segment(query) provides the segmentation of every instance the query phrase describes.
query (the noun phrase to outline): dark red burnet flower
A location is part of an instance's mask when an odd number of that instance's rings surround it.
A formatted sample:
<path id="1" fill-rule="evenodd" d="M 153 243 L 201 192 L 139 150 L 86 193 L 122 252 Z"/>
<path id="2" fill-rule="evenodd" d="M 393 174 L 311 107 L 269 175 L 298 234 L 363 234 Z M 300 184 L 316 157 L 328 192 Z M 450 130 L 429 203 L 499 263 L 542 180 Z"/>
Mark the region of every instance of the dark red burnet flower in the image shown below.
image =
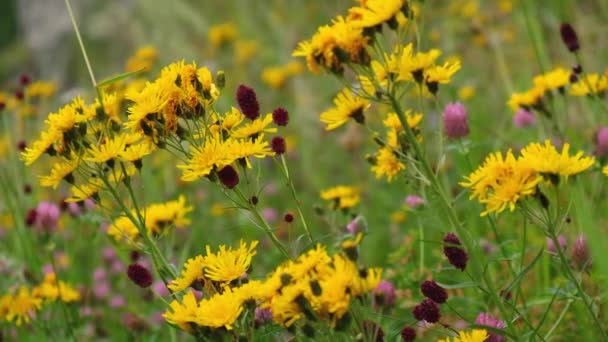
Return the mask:
<path id="1" fill-rule="evenodd" d="M 236 98 L 239 105 L 244 115 L 251 120 L 254 120 L 260 116 L 260 109 L 259 105 L 255 91 L 251 88 L 244 85 L 240 85 L 237 90 L 236 94 Z"/>
<path id="2" fill-rule="evenodd" d="M 127 274 L 129 278 L 137 285 L 143 288 L 147 288 L 147 287 L 151 286 L 153 280 L 151 272 L 147 268 L 142 265 L 137 263 L 132 263 L 134 264 L 129 265 L 127 270 Z"/>
<path id="3" fill-rule="evenodd" d="M 289 213 L 286 213 L 284 216 L 284 221 L 288 223 L 289 223 L 293 222 L 294 218 L 293 214 Z"/>
<path id="4" fill-rule="evenodd" d="M 438 322 L 441 316 L 439 306 L 435 302 L 430 299 L 424 299 L 421 303 L 414 307 L 412 312 L 415 318 L 420 321 L 424 320 L 429 323 L 434 323 Z"/>
<path id="5" fill-rule="evenodd" d="M 287 125 L 289 120 L 289 116 L 288 111 L 281 107 L 277 107 L 272 113 L 272 117 L 275 124 L 279 126 L 285 126 Z"/>
<path id="6" fill-rule="evenodd" d="M 270 143 L 272 151 L 279 155 L 283 154 L 286 150 L 286 143 L 283 137 L 279 136 L 276 136 L 272 138 Z"/>
<path id="7" fill-rule="evenodd" d="M 416 330 L 413 328 L 409 326 L 405 326 L 401 331 L 400 334 L 403 341 L 408 342 L 414 341 L 416 337 Z"/>
<path id="8" fill-rule="evenodd" d="M 570 52 L 575 52 L 580 49 L 580 44 L 576 32 L 572 26 L 568 23 L 562 23 L 560 26 L 560 33 L 562 40 Z"/>
<path id="9" fill-rule="evenodd" d="M 456 235 L 452 233 L 447 233 L 443 240 L 446 244 L 444 247 L 444 254 L 452 265 L 462 271 L 466 268 L 466 265 L 468 260 L 468 256 L 465 250 L 457 246 L 461 245 L 460 241 Z"/>
<path id="10" fill-rule="evenodd" d="M 31 226 L 35 223 L 37 216 L 37 212 L 35 208 L 31 209 L 29 209 L 26 215 L 26 217 L 25 222 L 27 226 Z"/>
<path id="11" fill-rule="evenodd" d="M 24 91 L 21 89 L 19 89 L 15 91 L 14 95 L 17 100 L 23 100 L 25 96 Z"/>
<path id="12" fill-rule="evenodd" d="M 22 86 L 28 85 L 31 81 L 31 77 L 27 74 L 26 75 L 25 73 L 20 75 L 19 82 Z"/>
<path id="13" fill-rule="evenodd" d="M 447 291 L 434 281 L 430 280 L 427 280 L 420 284 L 420 289 L 424 296 L 430 299 L 439 304 L 446 303 L 448 296 Z"/>
<path id="14" fill-rule="evenodd" d="M 17 147 L 19 151 L 25 151 L 25 150 L 27 146 L 25 141 L 23 140 L 21 140 L 17 143 Z"/>
<path id="15" fill-rule="evenodd" d="M 227 188 L 231 189 L 238 185 L 239 181 L 239 177 L 237 172 L 232 166 L 228 165 L 223 168 L 219 171 L 218 170 L 217 174 L 222 184 L 224 184 Z"/>

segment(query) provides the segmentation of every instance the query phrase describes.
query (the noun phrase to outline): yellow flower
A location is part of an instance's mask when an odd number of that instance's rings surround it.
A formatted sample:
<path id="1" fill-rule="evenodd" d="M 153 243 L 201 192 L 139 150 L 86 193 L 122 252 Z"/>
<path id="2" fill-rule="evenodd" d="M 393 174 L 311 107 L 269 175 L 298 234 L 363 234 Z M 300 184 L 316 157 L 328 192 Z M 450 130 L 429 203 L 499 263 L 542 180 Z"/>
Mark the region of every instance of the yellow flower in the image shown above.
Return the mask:
<path id="1" fill-rule="evenodd" d="M 514 112 L 521 108 L 528 108 L 533 107 L 540 103 L 544 94 L 544 89 L 540 87 L 534 87 L 529 90 L 525 92 L 521 93 L 513 93 L 509 99 L 508 104 Z"/>
<path id="2" fill-rule="evenodd" d="M 371 168 L 372 171 L 378 179 L 383 177 L 387 177 L 389 183 L 400 172 L 406 168 L 404 164 L 400 161 L 391 148 L 383 147 L 379 151 L 375 157 L 375 164 Z"/>
<path id="3" fill-rule="evenodd" d="M 224 289 L 223 293 L 214 295 L 208 299 L 202 299 L 197 310 L 195 323 L 201 326 L 216 328 L 220 328 L 224 327 L 228 330 L 232 330 L 232 326 L 243 311 L 242 301 L 239 294 L 234 292 L 229 287 Z"/>
<path id="4" fill-rule="evenodd" d="M 298 46 L 292 55 L 306 58 L 308 68 L 316 74 L 323 67 L 333 72 L 340 73 L 343 71 L 343 63 L 347 61 L 354 63 L 359 63 L 368 62 L 369 56 L 365 49 L 369 39 L 363 35 L 363 28 L 355 26 L 354 22 L 346 20 L 340 16 L 332 21 L 332 25 L 321 26 L 309 41 L 300 42 Z"/>
<path id="5" fill-rule="evenodd" d="M 193 181 L 206 176 L 210 174 L 214 167 L 215 166 L 218 170 L 230 164 L 233 160 L 227 156 L 227 147 L 219 138 L 219 136 L 208 137 L 203 146 L 193 151 L 191 159 L 188 162 L 188 164 L 180 164 L 176 166 L 184 171 L 181 180 L 186 181 Z"/>
<path id="6" fill-rule="evenodd" d="M 184 266 L 181 274 L 179 278 L 174 279 L 167 287 L 173 292 L 178 292 L 183 290 L 189 287 L 199 279 L 203 278 L 203 269 L 205 266 L 205 259 L 200 255 L 196 256 L 196 257 L 188 259 Z"/>
<path id="7" fill-rule="evenodd" d="M 227 154 L 232 161 L 243 159 L 246 161 L 248 167 L 251 167 L 249 160 L 249 157 L 264 158 L 268 156 L 274 156 L 275 154 L 270 148 L 267 141 L 264 140 L 264 135 L 260 135 L 257 139 L 253 140 L 240 141 L 231 141 L 228 147 Z"/>
<path id="8" fill-rule="evenodd" d="M 436 342 L 482 342 L 489 338 L 489 335 L 487 331 L 482 329 L 473 329 L 468 333 L 464 331 L 460 331 L 457 337 L 442 339 L 440 339 Z"/>
<path id="9" fill-rule="evenodd" d="M 170 304 L 170 311 L 168 310 L 162 315 L 168 323 L 177 325 L 184 330 L 189 332 L 193 331 L 190 323 L 197 321 L 198 304 L 193 291 L 190 291 L 182 297 L 182 304 L 177 300 L 173 300 Z"/>
<path id="10" fill-rule="evenodd" d="M 204 274 L 206 278 L 216 281 L 228 283 L 244 275 L 250 269 L 252 257 L 256 254 L 255 248 L 259 241 L 252 241 L 249 246 L 241 239 L 239 248 L 235 250 L 228 248 L 224 245 L 220 245 L 218 253 L 212 253 L 210 248 L 207 244 L 206 250 Z"/>
<path id="11" fill-rule="evenodd" d="M 85 106 L 84 101 L 79 96 L 70 103 L 63 107 L 56 113 L 50 113 L 44 123 L 48 126 L 49 131 L 55 129 L 61 132 L 67 132 L 74 128 L 78 124 L 92 119 L 95 113 Z"/>
<path id="12" fill-rule="evenodd" d="M 363 236 L 363 232 L 358 232 L 355 237 L 354 239 L 348 239 L 344 240 L 341 244 L 341 248 L 344 249 L 355 248 L 359 246 L 362 240 Z"/>
<path id="13" fill-rule="evenodd" d="M 344 88 L 334 99 L 334 107 L 320 114 L 320 122 L 327 123 L 326 130 L 332 130 L 345 124 L 348 120 L 352 118 L 359 123 L 363 123 L 364 121 L 363 111 L 369 106 L 369 101 L 357 96 L 348 88 Z"/>
<path id="14" fill-rule="evenodd" d="M 456 61 L 451 63 L 447 62 L 440 66 L 438 65 L 428 68 L 424 72 L 425 78 L 425 82 L 428 84 L 436 83 L 441 84 L 446 84 L 450 82 L 451 78 L 461 67 L 460 61 Z"/>
<path id="15" fill-rule="evenodd" d="M 424 70 L 432 66 L 437 58 L 441 55 L 441 50 L 433 49 L 427 52 L 421 52 L 413 53 L 413 44 L 411 43 L 400 49 L 398 61 L 398 81 L 409 81 L 413 79 L 417 82 L 422 82 L 423 80 Z"/>
<path id="16" fill-rule="evenodd" d="M 158 57 L 158 52 L 152 45 L 148 45 L 138 49 L 133 56 L 129 57 L 126 64 L 125 69 L 128 72 L 143 70 L 147 71 L 153 66 L 156 61 Z"/>
<path id="17" fill-rule="evenodd" d="M 557 68 L 544 74 L 537 76 L 533 79 L 534 85 L 536 87 L 547 90 L 559 89 L 563 89 L 566 85 L 570 84 L 570 79 L 571 71 L 567 70 L 563 68 Z"/>
<path id="18" fill-rule="evenodd" d="M 470 199 L 477 198 L 480 203 L 486 205 L 486 210 L 480 214 L 484 216 L 492 212 L 500 213 L 508 206 L 511 212 L 515 209 L 515 205 L 520 199 L 535 194 L 538 183 L 543 179 L 532 168 L 525 163 L 517 159 L 509 149 L 504 159 L 500 152 L 494 153 L 487 157 L 482 165 L 470 175 L 465 177 L 466 181 L 459 183 L 462 187 L 470 188 L 471 193 Z"/>
<path id="19" fill-rule="evenodd" d="M 27 97 L 32 98 L 37 97 L 44 98 L 48 98 L 54 95 L 57 89 L 57 85 L 56 82 L 39 80 L 31 83 L 26 86 L 24 92 Z"/>
<path id="20" fill-rule="evenodd" d="M 74 179 L 72 174 L 75 169 L 79 166 L 80 161 L 78 157 L 73 156 L 73 159 L 68 159 L 61 162 L 54 162 L 50 175 L 40 177 L 40 185 L 44 187 L 51 187 L 55 190 L 62 180 L 65 180 L 69 183 L 73 183 Z"/>
<path id="21" fill-rule="evenodd" d="M 63 281 L 58 281 L 55 273 L 47 273 L 42 284 L 33 289 L 32 294 L 35 296 L 51 302 L 58 300 L 67 303 L 79 301 L 81 297 L 80 293 L 75 289 Z"/>
<path id="22" fill-rule="evenodd" d="M 96 197 L 101 189 L 105 186 L 102 180 L 98 178 L 94 178 L 83 184 L 74 185 L 70 187 L 70 191 L 72 196 L 66 199 L 66 202 L 79 202 L 88 199 Z"/>
<path id="23" fill-rule="evenodd" d="M 154 203 L 145 208 L 143 214 L 147 233 L 151 236 L 158 236 L 163 234 L 173 227 L 183 227 L 189 224 L 190 220 L 185 215 L 194 209 L 190 206 L 186 206 L 185 197 L 181 195 L 178 200 L 170 201 L 163 203 Z M 107 234 L 111 236 L 117 241 L 123 240 L 130 244 L 136 243 L 141 237 L 138 229 L 127 216 L 119 216 L 108 229 Z M 139 213 L 132 211 L 133 216 L 137 217 Z"/>
<path id="24" fill-rule="evenodd" d="M 368 0 L 363 3 L 361 7 L 354 7 L 349 10 L 349 20 L 353 21 L 355 25 L 367 28 L 377 26 L 389 21 L 394 18 L 397 14 L 401 12 L 402 8 L 407 5 L 407 0 Z"/>
<path id="25" fill-rule="evenodd" d="M 602 172 L 604 175 L 608 176 L 608 165 L 606 166 L 604 166 L 602 170 Z"/>
<path id="26" fill-rule="evenodd" d="M 608 88 L 608 75 L 590 74 L 586 74 L 570 87 L 569 93 L 574 96 L 578 96 L 595 95 L 605 92 Z"/>
<path id="27" fill-rule="evenodd" d="M 261 117 L 248 123 L 243 126 L 238 128 L 233 131 L 232 136 L 234 138 L 245 138 L 255 136 L 261 133 L 272 133 L 277 132 L 277 128 L 273 127 L 267 128 L 273 121 L 271 112 L 262 118 Z"/>
<path id="28" fill-rule="evenodd" d="M 211 44 L 216 48 L 224 46 L 224 45 L 233 41 L 237 38 L 238 34 L 238 30 L 234 24 L 230 22 L 226 22 L 221 24 L 215 25 L 209 28 L 207 37 Z"/>
<path id="29" fill-rule="evenodd" d="M 2 301 L 6 310 L 4 317 L 9 323 L 15 321 L 16 326 L 21 326 L 21 324 L 26 323 L 26 324 L 30 323 L 37 310 L 41 309 L 42 303 L 42 299 L 33 295 L 27 287 L 21 286 L 15 295 L 6 298 Z"/>
<path id="30" fill-rule="evenodd" d="M 325 200 L 332 201 L 334 208 L 338 208 L 343 209 L 353 207 L 360 202 L 360 193 L 358 188 L 350 186 L 344 186 L 336 186 L 322 191 L 320 197 Z"/>
<path id="31" fill-rule="evenodd" d="M 103 140 L 101 144 L 92 146 L 87 150 L 87 155 L 83 159 L 86 161 L 97 163 L 102 163 L 110 161 L 118 157 L 122 153 L 124 152 L 126 144 L 126 137 L 123 135 L 119 135 L 111 138 L 107 137 Z"/>
<path id="32" fill-rule="evenodd" d="M 161 82 L 156 82 L 152 83 L 146 83 L 145 87 L 139 92 L 127 93 L 126 98 L 134 102 L 128 109 L 128 120 L 125 124 L 125 127 L 137 132 L 142 132 L 147 135 L 152 135 L 152 127 L 150 127 L 149 121 L 157 117 L 163 110 L 163 109 L 168 102 L 170 93 L 168 93 L 166 87 L 161 86 Z"/>
<path id="33" fill-rule="evenodd" d="M 134 244 L 139 237 L 139 231 L 137 228 L 129 218 L 125 216 L 120 216 L 113 221 L 112 225 L 109 226 L 106 233 L 110 236 L 116 241 L 124 241 L 129 244 Z"/>
<path id="34" fill-rule="evenodd" d="M 542 174 L 557 175 L 566 177 L 572 175 L 582 172 L 594 165 L 595 161 L 593 157 L 584 156 L 584 152 L 580 151 L 573 156 L 569 155 L 570 144 L 565 143 L 560 154 L 548 139 L 543 145 L 536 143 L 532 143 L 525 147 L 521 152 L 521 163 Z"/>
<path id="35" fill-rule="evenodd" d="M 403 127 L 400 120 L 396 113 L 389 113 L 383 121 L 384 126 L 391 129 L 398 131 L 402 131 Z M 410 128 L 415 128 L 419 125 L 423 118 L 423 115 L 419 113 L 412 113 L 411 110 L 407 110 L 405 113 L 407 123 Z"/>
<path id="36" fill-rule="evenodd" d="M 458 96 L 460 100 L 465 101 L 470 99 L 474 97 L 476 91 L 475 87 L 471 86 L 462 86 L 458 91 Z"/>
<path id="37" fill-rule="evenodd" d="M 259 48 L 258 42 L 254 40 L 237 40 L 234 45 L 235 57 L 234 55 L 235 64 L 240 65 L 244 64 L 250 61 L 256 54 Z"/>
<path id="38" fill-rule="evenodd" d="M 148 140 L 143 141 L 136 144 L 127 146 L 125 149 L 118 154 L 118 158 L 121 160 L 133 162 L 140 160 L 144 157 L 156 150 L 156 146 Z"/>
<path id="39" fill-rule="evenodd" d="M 183 227 L 191 223 L 190 219 L 186 218 L 186 214 L 193 210 L 193 206 L 186 206 L 186 201 L 184 196 L 180 195 L 178 199 L 173 201 L 169 201 L 164 203 L 157 203 L 149 205 L 145 210 L 144 214 L 145 218 L 145 223 L 148 233 L 155 236 L 163 234 L 169 227 Z"/>
<path id="40" fill-rule="evenodd" d="M 112 121 L 117 124 L 122 124 L 121 112 L 122 108 L 121 109 L 123 100 L 122 94 L 116 93 L 107 93 L 103 95 L 103 108 L 104 112 L 108 117 Z M 99 101 L 97 98 L 95 106 L 99 108 Z"/>

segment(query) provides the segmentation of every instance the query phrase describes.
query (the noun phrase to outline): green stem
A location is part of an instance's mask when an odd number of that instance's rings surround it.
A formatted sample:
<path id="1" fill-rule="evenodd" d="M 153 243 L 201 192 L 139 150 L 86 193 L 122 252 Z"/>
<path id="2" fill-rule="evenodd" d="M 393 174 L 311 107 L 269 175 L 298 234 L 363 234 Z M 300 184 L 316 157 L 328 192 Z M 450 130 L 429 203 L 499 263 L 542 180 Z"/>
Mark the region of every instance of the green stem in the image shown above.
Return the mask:
<path id="1" fill-rule="evenodd" d="M 284 155 L 280 155 L 283 174 L 286 179 L 287 183 L 289 187 L 293 198 L 296 204 L 297 209 L 301 222 L 309 240 L 312 244 L 314 241 L 313 237 L 306 222 L 305 217 L 301 208 L 301 204 L 299 200 L 292 180 L 290 176 L 289 171 Z"/>
<path id="2" fill-rule="evenodd" d="M 97 82 L 90 62 L 83 41 L 73 12 L 72 7 L 69 0 L 65 0 L 66 7 L 76 35 L 83 57 L 91 79 L 92 83 L 95 88 L 97 87 Z"/>
<path id="3" fill-rule="evenodd" d="M 593 309 L 593 303 L 588 300 L 588 297 L 582 288 L 578 280 L 572 271 L 571 267 L 569 265 L 568 261 L 560 244 L 556 233 L 554 229 L 550 228 L 548 231 L 551 239 L 553 242 L 558 253 L 559 258 L 566 276 L 575 286 L 587 310 L 601 334 L 604 341 L 608 341 L 608 335 L 606 331 L 602 328 L 602 324 Z"/>
<path id="4" fill-rule="evenodd" d="M 241 200 L 241 201 L 247 205 L 247 210 L 252 213 L 255 218 L 262 227 L 264 231 L 279 250 L 287 259 L 292 260 L 292 259 L 287 250 L 280 241 L 274 233 L 273 230 L 259 212 L 256 206 L 252 204 L 242 192 L 237 188 L 233 188 L 234 191 Z"/>
<path id="5" fill-rule="evenodd" d="M 475 251 L 473 248 L 473 244 L 470 240 L 468 233 L 458 218 L 452 205 L 438 179 L 436 174 L 433 171 L 422 149 L 417 140 L 413 131 L 409 126 L 403 110 L 394 94 L 388 93 L 387 96 L 404 129 L 408 142 L 413 149 L 414 154 L 421 166 L 422 171 L 430 182 L 431 188 L 435 191 L 438 196 L 449 221 L 451 225 L 462 239 L 466 249 L 471 253 Z M 498 294 L 493 282 L 486 273 L 482 272 L 482 268 L 478 262 L 477 258 L 473 257 L 471 260 L 471 266 L 475 274 L 481 276 L 488 290 L 489 294 L 498 307 L 503 317 L 508 317 L 506 308 Z M 508 324 L 507 329 L 512 334 L 517 335 L 512 324 Z"/>

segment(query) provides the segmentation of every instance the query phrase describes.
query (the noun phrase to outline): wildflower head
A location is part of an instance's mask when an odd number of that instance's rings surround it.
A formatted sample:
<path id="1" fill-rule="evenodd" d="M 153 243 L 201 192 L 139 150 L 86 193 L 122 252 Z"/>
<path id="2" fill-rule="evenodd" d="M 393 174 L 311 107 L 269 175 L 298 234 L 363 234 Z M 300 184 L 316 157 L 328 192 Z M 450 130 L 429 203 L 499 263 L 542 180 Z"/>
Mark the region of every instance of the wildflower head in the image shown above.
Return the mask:
<path id="1" fill-rule="evenodd" d="M 285 153 L 286 149 L 286 143 L 284 138 L 280 136 L 276 136 L 274 137 L 273 137 L 270 144 L 271 146 L 272 151 L 278 155 Z"/>
<path id="2" fill-rule="evenodd" d="M 255 91 L 251 88 L 244 85 L 240 85 L 237 90 L 236 97 L 238 103 L 244 115 L 251 120 L 257 119 L 260 115 L 260 109 L 259 105 Z"/>
<path id="3" fill-rule="evenodd" d="M 272 312 L 267 308 L 261 308 L 257 307 L 254 312 L 255 316 L 255 322 L 256 326 L 260 326 L 262 325 L 266 322 L 272 320 Z"/>
<path id="4" fill-rule="evenodd" d="M 416 331 L 413 327 L 409 326 L 405 326 L 401 331 L 400 333 L 401 337 L 404 342 L 411 342 L 415 340 L 416 336 Z"/>
<path id="5" fill-rule="evenodd" d="M 468 256 L 465 250 L 459 247 L 461 243 L 457 236 L 452 233 L 448 233 L 444 238 L 443 242 L 447 244 L 444 247 L 444 253 L 450 263 L 451 264 L 462 271 L 466 268 L 466 265 L 468 260 Z"/>
<path id="6" fill-rule="evenodd" d="M 291 213 L 286 213 L 284 216 L 284 221 L 288 223 L 289 223 L 293 222 L 294 218 L 294 215 Z"/>
<path id="7" fill-rule="evenodd" d="M 458 102 L 454 103 L 451 103 L 446 106 L 443 113 L 443 118 L 445 134 L 451 139 L 455 139 L 467 136 L 469 133 L 468 118 L 468 114 L 466 109 L 463 104 Z"/>
<path id="8" fill-rule="evenodd" d="M 547 251 L 552 254 L 557 254 L 557 250 L 556 246 L 554 242 L 551 238 L 547 238 Z M 565 249 L 567 245 L 567 241 L 565 237 L 566 236 L 560 235 L 557 237 L 560 248 L 563 250 Z"/>
<path id="9" fill-rule="evenodd" d="M 433 301 L 429 299 L 424 299 L 421 303 L 414 307 L 413 312 L 414 317 L 419 321 L 425 321 L 429 323 L 434 323 L 438 322 L 441 316 L 439 308 L 437 304 Z"/>
<path id="10" fill-rule="evenodd" d="M 285 126 L 287 125 L 289 120 L 289 116 L 288 111 L 281 107 L 277 107 L 272 113 L 272 117 L 275 124 L 279 126 Z"/>
<path id="11" fill-rule="evenodd" d="M 221 182 L 229 189 L 231 189 L 238 185 L 239 181 L 239 177 L 237 172 L 236 171 L 232 166 L 228 165 L 221 169 L 217 174 Z"/>
<path id="12" fill-rule="evenodd" d="M 57 227 L 60 215 L 60 209 L 55 203 L 49 202 L 44 201 L 39 203 L 35 210 L 36 214 L 34 224 L 36 228 L 41 230 L 48 231 L 54 231 Z"/>
<path id="13" fill-rule="evenodd" d="M 506 326 L 505 322 L 494 317 L 488 313 L 480 313 L 475 320 L 475 324 L 486 326 L 493 328 L 500 329 L 504 329 Z M 490 342 L 504 342 L 505 338 L 504 337 L 494 333 L 489 333 L 489 337 L 483 341 Z"/>
<path id="14" fill-rule="evenodd" d="M 20 75 L 19 80 L 20 85 L 25 86 L 31 83 L 31 78 L 28 74 L 24 73 Z"/>
<path id="15" fill-rule="evenodd" d="M 608 127 L 601 127 L 597 132 L 594 140 L 596 147 L 594 155 L 601 157 L 602 156 L 608 155 Z"/>
<path id="16" fill-rule="evenodd" d="M 560 26 L 560 32 L 562 40 L 570 52 L 575 52 L 580 49 L 580 45 L 577 34 L 572 26 L 568 23 L 562 23 Z"/>
<path id="17" fill-rule="evenodd" d="M 385 280 L 381 280 L 380 282 L 372 292 L 374 296 L 375 303 L 380 306 L 389 307 L 395 304 L 396 296 L 395 286 L 390 282 Z"/>
<path id="18" fill-rule="evenodd" d="M 143 288 L 149 287 L 152 283 L 152 274 L 147 268 L 142 265 L 138 263 L 134 263 L 129 265 L 127 270 L 127 274 L 129 278 L 137 285 Z"/>
<path id="19" fill-rule="evenodd" d="M 436 281 L 428 280 L 420 284 L 420 289 L 424 296 L 430 299 L 439 304 L 446 302 L 448 297 L 447 291 L 435 282 Z"/>
<path id="20" fill-rule="evenodd" d="M 586 267 L 590 266 L 591 262 L 586 236 L 584 234 L 580 234 L 575 241 L 572 252 L 572 259 L 576 266 L 580 269 L 586 268 Z"/>
<path id="21" fill-rule="evenodd" d="M 513 117 L 513 123 L 516 127 L 521 128 L 531 126 L 535 124 L 536 120 L 536 119 L 533 113 L 522 108 L 519 108 Z"/>
<path id="22" fill-rule="evenodd" d="M 415 195 L 408 195 L 405 200 L 405 204 L 412 209 L 425 204 L 427 202 L 422 197 Z"/>

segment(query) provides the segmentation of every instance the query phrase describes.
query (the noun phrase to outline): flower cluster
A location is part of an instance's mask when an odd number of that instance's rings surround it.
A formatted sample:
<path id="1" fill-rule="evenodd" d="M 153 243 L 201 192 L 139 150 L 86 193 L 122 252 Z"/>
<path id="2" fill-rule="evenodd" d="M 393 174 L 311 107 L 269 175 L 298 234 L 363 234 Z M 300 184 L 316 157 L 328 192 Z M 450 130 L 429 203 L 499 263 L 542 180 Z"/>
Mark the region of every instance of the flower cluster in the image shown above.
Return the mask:
<path id="1" fill-rule="evenodd" d="M 337 186 L 323 190 L 320 195 L 323 200 L 331 201 L 332 208 L 337 209 L 346 209 L 351 208 L 357 205 L 360 201 L 360 191 L 357 187 L 341 185 Z"/>
<path id="2" fill-rule="evenodd" d="M 380 283 L 380 269 L 361 269 L 353 259 L 342 253 L 330 256 L 321 244 L 292 260 L 277 267 L 265 280 L 248 280 L 248 273 L 257 242 L 252 242 L 249 246 L 241 240 L 240 248 L 233 250 L 222 245 L 217 253 L 212 253 L 208 246 L 206 256 L 198 256 L 187 261 L 181 276 L 170 284 L 169 288 L 175 292 L 191 287 L 203 291 L 203 299 L 196 299 L 193 291 L 188 291 L 181 300 L 173 301 L 164 316 L 168 322 L 193 333 L 197 330 L 205 330 L 223 328 L 229 330 L 233 329 L 235 325 L 242 324 L 239 319 L 244 312 L 256 307 L 260 310 L 266 310 L 275 322 L 285 327 L 290 327 L 295 324 L 302 326 L 308 320 L 322 319 L 334 327 L 347 319 L 351 301 L 372 291 Z"/>
<path id="3" fill-rule="evenodd" d="M 509 107 L 515 112 L 521 108 L 527 110 L 536 110 L 546 115 L 550 114 L 546 104 L 547 100 L 551 98 L 554 94 L 565 94 L 567 90 L 569 95 L 575 96 L 598 95 L 604 93 L 608 88 L 608 76 L 594 73 L 583 74 L 579 67 L 575 67 L 571 70 L 559 67 L 542 74 L 538 75 L 533 78 L 533 86 L 529 89 L 523 92 L 512 94 L 508 102 Z"/>
<path id="4" fill-rule="evenodd" d="M 385 177 L 390 182 L 402 171 L 406 169 L 406 165 L 403 162 L 403 156 L 408 152 L 410 147 L 405 136 L 405 131 L 396 113 L 389 113 L 383 123 L 386 129 L 386 135 L 385 140 L 380 141 L 380 146 L 378 151 L 372 155 L 367 155 L 367 160 L 372 164 L 371 170 L 378 179 Z M 408 110 L 405 114 L 407 123 L 409 127 L 414 133 L 418 141 L 422 141 L 421 131 L 419 126 L 424 116 L 419 113 L 412 113 Z"/>
<path id="5" fill-rule="evenodd" d="M 48 273 L 40 284 L 30 289 L 26 286 L 22 286 L 17 290 L 12 293 L 6 294 L 0 297 L 0 321 L 14 322 L 18 326 L 24 323 L 29 323 L 38 311 L 42 310 L 42 307 L 57 301 L 68 303 L 79 301 L 81 297 L 80 293 L 68 284 L 57 279 L 55 273 Z"/>
<path id="6" fill-rule="evenodd" d="M 182 228 L 190 224 L 191 221 L 185 215 L 192 211 L 193 207 L 186 205 L 186 201 L 184 196 L 180 196 L 177 200 L 152 204 L 145 208 L 142 213 L 145 226 L 148 235 L 153 236 L 161 236 L 168 233 L 172 227 Z M 136 244 L 141 237 L 138 228 L 129 217 L 123 215 L 115 219 L 108 229 L 106 233 L 117 241 L 123 241 L 129 244 Z M 136 218 L 140 213 L 133 209 L 132 214 Z"/>
<path id="7" fill-rule="evenodd" d="M 508 151 L 504 157 L 501 152 L 496 152 L 487 157 L 482 165 L 468 176 L 459 184 L 471 190 L 470 199 L 476 198 L 481 204 L 485 205 L 485 210 L 480 214 L 483 216 L 493 212 L 499 213 L 508 208 L 512 211 L 516 208 L 516 204 L 524 198 L 536 194 L 543 180 L 557 184 L 562 176 L 566 178 L 584 171 L 594 165 L 596 159 L 586 156 L 581 150 L 573 156 L 569 155 L 570 144 L 564 144 L 560 154 L 550 141 L 546 140 L 544 144 L 532 143 L 521 150 L 520 156 L 516 158 L 512 151 Z"/>

